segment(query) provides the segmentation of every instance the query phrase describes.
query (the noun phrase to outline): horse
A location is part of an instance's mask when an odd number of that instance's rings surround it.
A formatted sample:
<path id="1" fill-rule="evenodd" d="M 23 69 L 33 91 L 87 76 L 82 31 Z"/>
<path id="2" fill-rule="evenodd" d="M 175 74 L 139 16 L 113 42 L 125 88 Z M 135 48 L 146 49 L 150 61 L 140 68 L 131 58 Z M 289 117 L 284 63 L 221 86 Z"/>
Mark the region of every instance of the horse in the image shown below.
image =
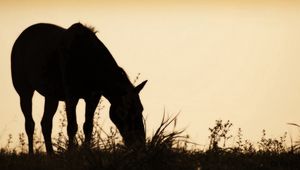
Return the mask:
<path id="1" fill-rule="evenodd" d="M 25 118 L 25 130 L 28 137 L 28 148 L 29 154 L 33 154 L 33 136 L 35 123 L 32 116 L 32 98 L 35 91 L 44 96 L 45 100 L 43 116 L 41 122 L 42 132 L 45 140 L 46 152 L 50 154 L 54 152 L 51 139 L 53 117 L 57 109 L 59 101 L 64 101 L 65 103 L 67 118 L 67 134 L 69 139 L 68 148 L 74 148 L 75 144 L 75 138 L 78 128 L 76 117 L 76 106 L 79 99 L 84 99 L 86 104 L 85 113 L 85 121 L 83 125 L 83 129 L 85 137 L 84 143 L 88 144 L 92 141 L 93 119 L 95 110 L 101 97 L 105 97 L 110 103 L 109 116 L 119 131 L 127 147 L 141 147 L 145 145 L 145 130 L 143 122 L 143 108 L 139 94 L 148 80 L 144 81 L 135 87 L 130 81 L 125 71 L 120 67 L 104 44 L 98 39 L 94 30 L 80 23 L 76 23 L 72 25 L 67 29 L 53 24 L 45 23 L 39 23 L 28 27 L 21 33 L 14 43 L 11 54 L 11 70 L 13 85 L 20 98 L 20 103 L 21 109 Z"/>

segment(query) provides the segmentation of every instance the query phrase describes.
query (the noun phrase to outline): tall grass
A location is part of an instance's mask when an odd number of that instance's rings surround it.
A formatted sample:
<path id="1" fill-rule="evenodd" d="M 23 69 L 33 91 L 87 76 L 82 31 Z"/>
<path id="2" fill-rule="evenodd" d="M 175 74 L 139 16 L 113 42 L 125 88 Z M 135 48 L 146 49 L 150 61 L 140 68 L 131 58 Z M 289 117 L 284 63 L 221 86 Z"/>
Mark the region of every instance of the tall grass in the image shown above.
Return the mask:
<path id="1" fill-rule="evenodd" d="M 295 123 L 288 123 L 288 125 L 291 125 L 297 128 L 298 128 L 299 134 L 298 138 L 299 138 L 299 140 L 298 140 L 294 143 L 292 138 L 291 141 L 292 145 L 291 148 L 292 152 L 296 151 L 300 151 L 300 129 L 300 125 Z"/>
<path id="2" fill-rule="evenodd" d="M 100 126 L 99 121 L 98 113 L 96 113 L 94 122 L 95 126 L 93 132 L 93 140 L 90 147 L 83 146 L 84 135 L 80 130 L 76 137 L 77 141 L 77 148 L 72 151 L 67 151 L 67 138 L 65 134 L 66 120 L 62 111 L 60 122 L 60 130 L 53 140 L 56 153 L 54 156 L 47 156 L 44 151 L 43 146 L 44 144 L 40 135 L 35 134 L 35 155 L 31 156 L 27 155 L 27 145 L 25 141 L 26 137 L 24 134 L 20 134 L 18 139 L 19 147 L 11 148 L 12 138 L 10 134 L 6 147 L 0 150 L 0 169 L 3 170 L 9 169 L 13 170 L 18 169 L 41 169 L 45 170 L 52 169 L 65 169 L 84 170 L 88 169 L 115 170 L 162 170 L 166 169 L 179 170 L 228 169 L 232 170 L 237 169 L 272 169 L 276 170 L 291 169 L 300 169 L 300 159 L 299 146 L 297 143 L 290 147 L 286 145 L 286 133 L 282 136 L 278 138 L 269 138 L 263 129 L 261 138 L 256 144 L 250 143 L 248 139 L 243 139 L 242 129 L 239 128 L 236 135 L 231 134 L 233 125 L 230 121 L 217 120 L 214 126 L 208 129 L 210 133 L 208 137 L 209 145 L 206 149 L 198 149 L 197 144 L 190 141 L 189 136 L 184 134 L 184 130 L 177 130 L 177 115 L 169 117 L 164 114 L 161 122 L 152 135 L 147 138 L 145 148 L 137 150 L 126 148 L 117 129 L 112 127 L 107 132 Z M 234 139 L 234 144 L 230 146 L 228 141 Z"/>

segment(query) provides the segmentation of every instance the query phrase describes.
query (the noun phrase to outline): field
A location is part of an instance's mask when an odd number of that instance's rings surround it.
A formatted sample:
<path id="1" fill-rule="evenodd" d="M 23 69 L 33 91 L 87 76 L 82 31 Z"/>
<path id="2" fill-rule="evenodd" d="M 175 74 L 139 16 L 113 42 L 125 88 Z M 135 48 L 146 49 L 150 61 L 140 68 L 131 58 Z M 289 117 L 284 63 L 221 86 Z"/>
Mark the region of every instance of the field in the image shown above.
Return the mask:
<path id="1" fill-rule="evenodd" d="M 67 140 L 63 132 L 60 132 L 54 142 L 56 150 L 56 154 L 48 157 L 43 150 L 43 141 L 35 136 L 35 155 L 27 155 L 26 135 L 20 133 L 19 140 L 19 146 L 16 148 L 10 148 L 11 139 L 11 135 L 8 139 L 7 147 L 0 150 L 0 170 L 32 170 L 37 169 L 48 170 L 52 169 L 59 170 L 67 169 L 74 170 L 92 170 L 96 169 L 107 170 L 162 170 L 166 169 L 179 170 L 213 170 L 217 169 L 228 170 L 290 170 L 300 170 L 300 161 L 299 142 L 296 142 L 290 146 L 286 146 L 286 134 L 276 139 L 268 139 L 264 130 L 260 141 L 255 144 L 253 144 L 242 138 L 242 133 L 241 128 L 236 136 L 237 140 L 234 146 L 227 146 L 226 143 L 232 137 L 229 133 L 232 123 L 228 121 L 217 120 L 215 126 L 209 129 L 210 135 L 208 139 L 210 143 L 207 149 L 198 149 L 196 144 L 190 141 L 187 135 L 183 135 L 183 131 L 178 131 L 175 129 L 177 116 L 170 118 L 164 118 L 153 136 L 147 139 L 147 143 L 145 148 L 134 150 L 126 148 L 122 143 L 117 130 L 113 128 L 106 134 L 96 122 L 94 130 L 94 140 L 92 146 L 88 148 L 82 145 L 83 135 L 81 131 L 77 136 L 78 146 L 75 150 L 69 151 L 66 150 Z M 62 131 L 66 123 L 62 121 Z"/>

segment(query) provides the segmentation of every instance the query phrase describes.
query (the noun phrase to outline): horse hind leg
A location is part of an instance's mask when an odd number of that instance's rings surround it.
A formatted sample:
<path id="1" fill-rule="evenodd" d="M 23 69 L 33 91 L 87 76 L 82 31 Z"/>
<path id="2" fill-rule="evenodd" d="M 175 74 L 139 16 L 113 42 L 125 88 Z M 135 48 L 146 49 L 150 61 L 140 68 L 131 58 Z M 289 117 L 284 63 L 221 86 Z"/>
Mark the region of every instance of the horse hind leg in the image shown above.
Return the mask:
<path id="1" fill-rule="evenodd" d="M 45 100 L 44 112 L 43 117 L 41 123 L 42 128 L 42 132 L 44 137 L 46 148 L 46 150 L 48 154 L 52 154 L 53 152 L 52 142 L 51 139 L 52 127 L 53 117 L 57 109 L 59 101 L 55 99 L 46 97 Z"/>
<path id="2" fill-rule="evenodd" d="M 20 101 L 21 109 L 25 118 L 25 130 L 28 137 L 28 140 L 29 154 L 33 154 L 33 136 L 35 124 L 32 115 L 32 98 L 34 91 L 35 90 L 26 90 L 26 93 L 24 93 L 20 94 Z"/>

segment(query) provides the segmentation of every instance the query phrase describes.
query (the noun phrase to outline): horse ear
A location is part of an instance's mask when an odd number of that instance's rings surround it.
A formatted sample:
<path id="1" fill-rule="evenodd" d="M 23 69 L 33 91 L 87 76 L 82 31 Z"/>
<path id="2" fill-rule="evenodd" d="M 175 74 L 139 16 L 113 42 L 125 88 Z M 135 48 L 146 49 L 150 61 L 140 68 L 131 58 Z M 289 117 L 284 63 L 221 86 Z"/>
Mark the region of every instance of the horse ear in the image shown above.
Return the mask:
<path id="1" fill-rule="evenodd" d="M 142 83 L 135 87 L 135 91 L 138 93 L 141 91 L 147 82 L 147 80 L 143 81 Z"/>

